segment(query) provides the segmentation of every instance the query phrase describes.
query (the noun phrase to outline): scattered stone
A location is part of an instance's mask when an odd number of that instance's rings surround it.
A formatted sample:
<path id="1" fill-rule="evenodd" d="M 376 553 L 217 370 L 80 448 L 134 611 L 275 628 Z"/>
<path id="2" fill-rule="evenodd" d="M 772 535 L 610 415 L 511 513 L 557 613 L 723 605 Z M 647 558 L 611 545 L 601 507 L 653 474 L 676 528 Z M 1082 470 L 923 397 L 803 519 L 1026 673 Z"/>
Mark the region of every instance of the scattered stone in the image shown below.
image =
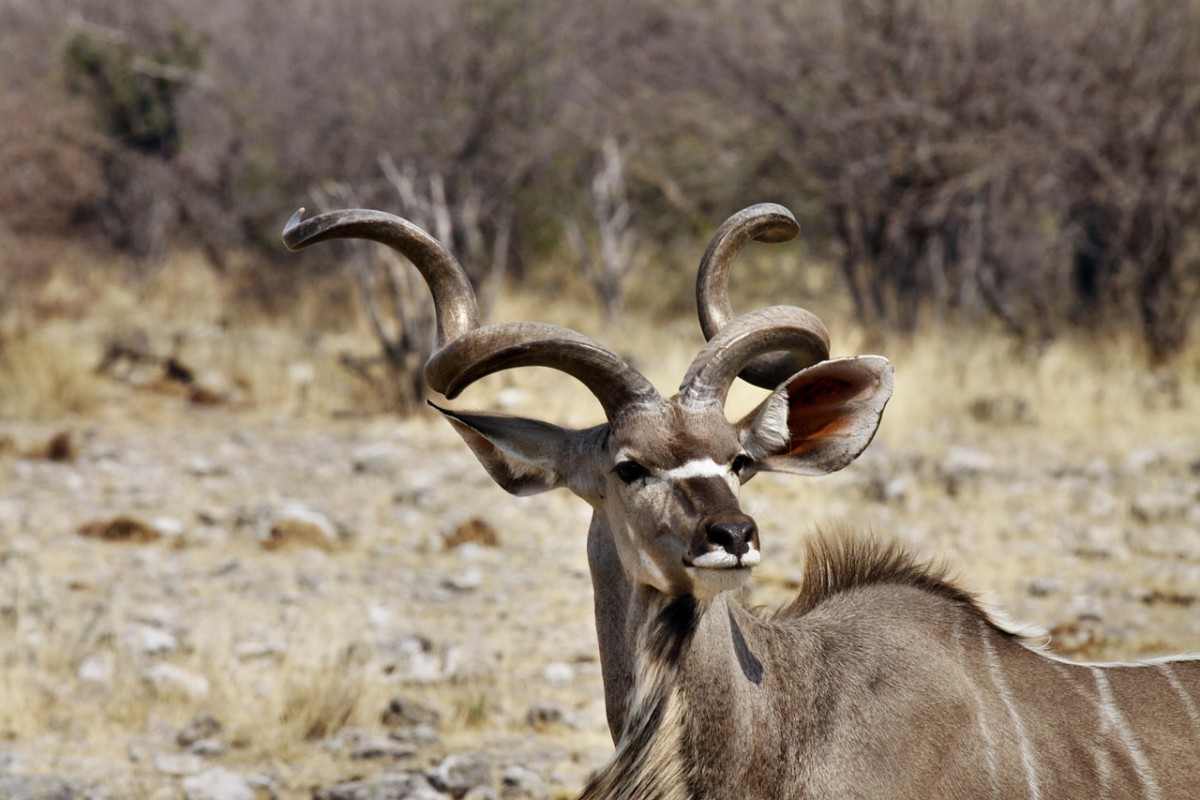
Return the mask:
<path id="1" fill-rule="evenodd" d="M 370 737 L 358 743 L 350 749 L 350 758 L 356 760 L 397 759 L 411 758 L 419 753 L 419 748 L 412 744 L 401 742 L 391 738 Z"/>
<path id="2" fill-rule="evenodd" d="M 467 791 L 463 796 L 461 800 L 500 800 L 500 797 L 494 788 L 485 786 L 476 786 Z"/>
<path id="3" fill-rule="evenodd" d="M 168 516 L 158 516 L 151 520 L 150 525 L 162 538 L 177 542 L 181 541 L 186 531 L 185 523 L 176 518 Z"/>
<path id="4" fill-rule="evenodd" d="M 394 729 L 399 728 L 413 728 L 424 725 L 433 728 L 438 728 L 441 724 L 441 714 L 434 706 L 401 696 L 397 696 L 391 700 L 381 716 L 381 723 L 386 727 Z"/>
<path id="5" fill-rule="evenodd" d="M 988 454 L 981 451 L 959 446 L 953 446 L 948 449 L 940 467 L 942 475 L 948 479 L 964 480 L 977 477 L 987 473 L 993 469 L 994 461 Z"/>
<path id="6" fill-rule="evenodd" d="M 201 711 L 186 725 L 179 729 L 176 735 L 176 742 L 180 747 L 187 748 L 200 741 L 219 736 L 223 729 L 221 722 L 209 712 Z"/>
<path id="7" fill-rule="evenodd" d="M 234 655 L 240 660 L 253 660 L 279 658 L 286 654 L 287 650 L 285 646 L 275 643 L 258 641 L 238 642 L 234 647 Z"/>
<path id="8" fill-rule="evenodd" d="M 471 790 L 477 787 L 490 787 L 493 783 L 492 768 L 487 762 L 478 756 L 467 754 L 451 754 L 444 759 L 428 776 L 434 787 L 449 794 L 455 798 L 462 798 Z"/>
<path id="9" fill-rule="evenodd" d="M 207 700 L 210 694 L 210 684 L 207 678 L 172 664 L 160 663 L 152 666 L 143 673 L 143 677 L 159 695 L 182 697 L 197 702 Z"/>
<path id="10" fill-rule="evenodd" d="M 108 653 L 100 653 L 87 656 L 82 659 L 77 670 L 77 678 L 82 683 L 103 686 L 110 685 L 115 674 L 115 665 L 113 656 Z"/>
<path id="11" fill-rule="evenodd" d="M 388 477 L 392 477 L 404 466 L 406 459 L 405 454 L 401 453 L 392 444 L 385 442 L 378 442 L 359 447 L 352 452 L 351 457 L 353 468 L 356 473 Z"/>
<path id="12" fill-rule="evenodd" d="M 1181 489 L 1176 491 L 1167 490 L 1156 492 L 1148 492 L 1141 494 L 1131 502 L 1131 513 L 1136 520 L 1145 523 L 1150 523 L 1185 517 L 1196 500 L 1187 492 Z"/>
<path id="13" fill-rule="evenodd" d="M 423 637 L 412 635 L 406 635 L 399 638 L 377 642 L 377 652 L 385 673 L 396 679 L 411 683 L 422 684 L 438 682 L 452 676 L 452 671 L 446 662 L 446 658 L 436 650 L 433 643 Z"/>
<path id="14" fill-rule="evenodd" d="M 977 398 L 968 405 L 968 412 L 977 421 L 981 423 L 1001 426 L 1028 425 L 1034 421 L 1029 404 L 1024 398 L 1010 394 L 1002 394 L 993 396 Z"/>
<path id="15" fill-rule="evenodd" d="M 79 788 L 66 779 L 55 776 L 34 775 L 32 776 L 0 776 L 0 798 L 7 800 L 76 800 L 81 794 Z"/>
<path id="16" fill-rule="evenodd" d="M 375 779 L 350 781 L 319 789 L 313 792 L 313 800 L 448 800 L 449 796 L 435 789 L 426 777 L 417 773 L 385 775 Z"/>
<path id="17" fill-rule="evenodd" d="M 154 769 L 161 774 L 179 777 L 199 774 L 205 767 L 204 762 L 197 756 L 190 754 L 160 753 L 153 758 Z"/>
<path id="18" fill-rule="evenodd" d="M 328 551 L 334 550 L 340 543 L 339 531 L 332 521 L 325 515 L 299 503 L 286 503 L 279 508 L 264 540 L 260 542 L 264 549 L 274 550 L 293 545 L 309 546 Z"/>
<path id="19" fill-rule="evenodd" d="M 456 591 L 463 592 L 473 591 L 481 587 L 484 581 L 484 573 L 482 569 L 478 568 L 471 568 L 455 573 L 444 580 L 443 585 Z"/>
<path id="20" fill-rule="evenodd" d="M 187 747 L 187 752 L 193 755 L 208 759 L 218 758 L 228 753 L 229 748 L 224 742 L 217 738 L 200 739 Z"/>
<path id="21" fill-rule="evenodd" d="M 152 525 L 130 516 L 121 515 L 108 520 L 94 521 L 80 526 L 77 531 L 78 535 L 87 538 L 93 538 L 101 541 L 131 543 L 148 543 L 158 540 L 161 536 L 160 532 Z"/>
<path id="22" fill-rule="evenodd" d="M 499 392 L 495 399 L 497 406 L 503 409 L 507 409 L 519 406 L 528 402 L 529 398 L 528 394 L 524 391 L 515 387 L 506 387 Z"/>
<path id="23" fill-rule="evenodd" d="M 867 482 L 864 491 L 868 499 L 881 503 L 903 505 L 907 500 L 911 491 L 912 481 L 907 475 L 888 476 L 878 475 L 873 477 Z"/>
<path id="24" fill-rule="evenodd" d="M 1126 541 L 1130 548 L 1136 552 L 1174 560 L 1193 561 L 1200 559 L 1200 541 L 1190 526 L 1154 525 L 1126 532 Z"/>
<path id="25" fill-rule="evenodd" d="M 179 643 L 177 637 L 170 633 L 151 626 L 138 624 L 130 626 L 124 633 L 123 640 L 128 647 L 144 655 L 166 655 L 178 649 Z"/>
<path id="26" fill-rule="evenodd" d="M 40 445 L 33 447 L 24 454 L 26 458 L 45 460 L 62 463 L 74 461 L 78 454 L 78 450 L 73 441 L 70 431 L 61 431 L 52 436 L 49 440 Z"/>
<path id="27" fill-rule="evenodd" d="M 1061 583 L 1055 576 L 1042 576 L 1029 581 L 1027 588 L 1028 593 L 1032 596 L 1041 598 L 1050 596 L 1061 590 Z"/>
<path id="28" fill-rule="evenodd" d="M 440 739 L 437 731 L 430 725 L 421 724 L 410 728 L 396 728 L 389 733 L 389 737 L 398 741 L 420 746 L 424 746 L 436 743 Z"/>
<path id="29" fill-rule="evenodd" d="M 543 680 L 552 685 L 560 686 L 569 683 L 574 679 L 575 675 L 574 669 L 570 665 L 560 662 L 552 662 L 544 667 L 542 671 L 542 676 Z"/>
<path id="30" fill-rule="evenodd" d="M 1123 465 L 1125 470 L 1135 474 L 1148 472 L 1163 466 L 1167 463 L 1167 459 L 1162 451 L 1151 447 L 1140 447 L 1132 450 L 1124 457 Z"/>
<path id="31" fill-rule="evenodd" d="M 186 467 L 187 471 L 194 476 L 199 477 L 216 477 L 223 476 L 228 474 L 228 468 L 223 464 L 216 462 L 204 457 L 197 457 L 190 460 Z"/>
<path id="32" fill-rule="evenodd" d="M 461 524 L 448 534 L 443 536 L 445 549 L 450 550 L 467 543 L 488 547 L 500 547 L 499 535 L 491 525 L 478 517 L 474 517 Z"/>
<path id="33" fill-rule="evenodd" d="M 536 730 L 540 730 L 563 723 L 565 716 L 563 712 L 558 706 L 542 703 L 538 703 L 531 706 L 526 716 L 527 725 Z"/>
<path id="34" fill-rule="evenodd" d="M 244 777 L 223 768 L 212 768 L 186 778 L 182 782 L 185 800 L 256 800 L 256 793 Z"/>
<path id="35" fill-rule="evenodd" d="M 518 765 L 510 765 L 504 769 L 502 780 L 502 797 L 506 800 L 544 800 L 550 796 L 549 790 L 546 783 L 540 775 L 532 770 Z"/>

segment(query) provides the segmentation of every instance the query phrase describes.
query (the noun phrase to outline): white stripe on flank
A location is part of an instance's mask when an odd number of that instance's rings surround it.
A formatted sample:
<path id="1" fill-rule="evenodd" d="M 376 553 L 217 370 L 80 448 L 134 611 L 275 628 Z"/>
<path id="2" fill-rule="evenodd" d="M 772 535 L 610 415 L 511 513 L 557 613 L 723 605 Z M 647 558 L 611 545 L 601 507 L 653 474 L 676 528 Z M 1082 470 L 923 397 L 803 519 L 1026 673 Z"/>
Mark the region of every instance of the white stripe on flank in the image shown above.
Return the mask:
<path id="1" fill-rule="evenodd" d="M 988 710 L 978 689 L 974 693 L 976 719 L 979 731 L 985 750 L 985 762 L 991 799 L 998 797 L 999 788 L 997 780 L 998 768 L 995 751 L 995 741 L 988 719 Z M 967 673 L 966 649 L 963 640 L 962 621 L 957 615 L 954 619 L 952 635 L 960 668 Z"/>
<path id="2" fill-rule="evenodd" d="M 725 477 L 729 475 L 731 468 L 727 465 L 719 465 L 710 458 L 705 458 L 689 461 L 677 467 L 659 472 L 656 477 L 665 480 L 673 480 L 700 477 Z"/>
<path id="3" fill-rule="evenodd" d="M 1148 800 L 1161 800 L 1161 791 L 1154 777 L 1149 763 L 1121 712 L 1116 706 L 1108 679 L 1103 670 L 1094 666 L 1091 670 L 1095 678 L 1101 701 L 1102 710 L 1120 736 L 1128 751 L 1133 762 L 1140 781 L 1145 789 Z"/>
<path id="4" fill-rule="evenodd" d="M 1096 771 L 1098 787 L 1100 792 L 1096 800 L 1109 800 L 1112 769 L 1111 761 L 1106 743 L 1109 736 L 1111 727 L 1108 717 L 1097 708 L 1099 716 L 1098 728 L 1096 736 L 1092 743 L 1093 756 L 1096 762 Z M 1089 708 L 1096 708 L 1096 698 L 1077 682 L 1070 668 L 1060 661 L 1052 664 L 1055 670 L 1086 703 Z"/>
<path id="5" fill-rule="evenodd" d="M 1019 715 L 1010 689 L 1003 675 L 1001 665 L 988 635 L 988 630 L 985 624 L 981 622 L 981 636 L 993 684 L 998 691 L 1007 710 L 1017 737 L 1022 764 L 1030 794 L 1031 800 L 1041 800 L 1040 785 L 1037 774 L 1037 768 L 1024 727 Z"/>
<path id="6" fill-rule="evenodd" d="M 1179 696 L 1194 726 L 1200 731 L 1200 714 L 1194 701 L 1172 670 L 1170 664 L 1165 663 L 1158 665 L 1172 687 Z"/>

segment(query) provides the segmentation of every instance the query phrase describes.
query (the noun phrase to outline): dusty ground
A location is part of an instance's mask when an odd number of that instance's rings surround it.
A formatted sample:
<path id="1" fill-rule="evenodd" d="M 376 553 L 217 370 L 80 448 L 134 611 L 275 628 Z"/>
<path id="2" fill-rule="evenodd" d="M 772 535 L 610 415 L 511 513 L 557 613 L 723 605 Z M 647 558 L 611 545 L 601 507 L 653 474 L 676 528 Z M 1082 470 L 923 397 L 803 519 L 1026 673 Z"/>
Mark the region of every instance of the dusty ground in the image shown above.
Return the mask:
<path id="1" fill-rule="evenodd" d="M 479 758 L 482 786 L 513 796 L 570 796 L 609 753 L 584 551 L 588 509 L 563 491 L 519 500 L 496 489 L 452 431 L 429 409 L 409 420 L 334 415 L 285 387 L 296 353 L 244 376 L 260 402 L 206 407 L 172 396 L 110 384 L 85 412 L 0 425 L 0 649 L 0 775 L 55 775 L 81 796 L 198 798 L 196 783 L 227 771 L 261 797 L 306 798 L 339 782 L 434 769 L 449 755 Z M 983 592 L 1015 618 L 1047 628 L 1057 652 L 1088 659 L 1124 659 L 1200 649 L 1200 372 L 1193 361 L 1151 374 L 1118 345 L 1061 345 L 1035 356 L 1014 356 L 1007 346 L 942 336 L 931 343 L 896 348 L 897 391 L 878 439 L 856 465 L 828 479 L 757 476 L 742 496 L 763 531 L 764 562 L 756 578 L 755 599 L 768 605 L 783 601 L 797 584 L 802 539 L 815 527 L 849 523 L 903 539 L 924 553 L 946 559 L 969 588 Z M 538 371 L 473 387 L 459 407 L 491 407 L 579 424 L 599 414 L 578 390 Z M 684 336 L 643 361 L 652 379 L 665 388 L 681 376 L 692 347 Z M 60 432 L 70 436 L 64 453 L 45 446 Z M 383 714 L 396 697 L 410 712 Z M 858 336 L 840 351 L 870 350 Z"/>

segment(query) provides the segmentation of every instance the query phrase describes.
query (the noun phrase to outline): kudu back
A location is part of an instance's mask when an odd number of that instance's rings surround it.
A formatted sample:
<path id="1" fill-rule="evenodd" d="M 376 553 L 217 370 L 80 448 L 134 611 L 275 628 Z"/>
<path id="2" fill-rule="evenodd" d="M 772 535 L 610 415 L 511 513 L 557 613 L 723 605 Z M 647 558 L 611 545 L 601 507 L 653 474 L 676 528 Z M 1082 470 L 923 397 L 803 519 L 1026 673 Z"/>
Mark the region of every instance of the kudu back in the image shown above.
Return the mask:
<path id="1" fill-rule="evenodd" d="M 284 242 L 294 250 L 331 238 L 363 238 L 390 246 L 412 261 L 428 283 L 435 302 L 438 342 L 424 372 L 431 388 L 451 400 L 476 380 L 503 369 L 540 365 L 569 373 L 590 389 L 605 413 L 606 423 L 579 431 L 520 417 L 439 409 L 500 486 L 518 496 L 566 487 L 594 508 L 587 539 L 607 713 L 616 750 L 581 797 L 641 800 L 699 798 L 904 798 L 1159 799 L 1200 797 L 1200 662 L 1177 658 L 1135 665 L 1074 664 L 1040 653 L 988 615 L 971 596 L 897 546 L 847 532 L 811 538 L 801 592 L 789 606 L 769 616 L 747 609 L 738 592 L 761 557 L 757 523 L 739 507 L 739 487 L 761 470 L 819 476 L 845 467 L 870 443 L 892 390 L 892 367 L 880 356 L 830 359 L 828 331 L 813 314 L 794 306 L 777 306 L 735 316 L 726 292 L 732 260 L 749 241 L 785 242 L 799 231 L 787 209 L 766 203 L 736 213 L 720 227 L 702 258 L 696 289 L 701 325 L 708 342 L 695 357 L 676 395 L 664 397 L 620 356 L 571 329 L 529 321 L 481 326 L 475 296 L 463 269 L 431 236 L 406 221 L 379 211 L 342 210 L 304 220 L 298 211 L 284 230 Z M 771 392 L 757 408 L 733 424 L 725 416 L 726 392 L 738 377 Z"/>

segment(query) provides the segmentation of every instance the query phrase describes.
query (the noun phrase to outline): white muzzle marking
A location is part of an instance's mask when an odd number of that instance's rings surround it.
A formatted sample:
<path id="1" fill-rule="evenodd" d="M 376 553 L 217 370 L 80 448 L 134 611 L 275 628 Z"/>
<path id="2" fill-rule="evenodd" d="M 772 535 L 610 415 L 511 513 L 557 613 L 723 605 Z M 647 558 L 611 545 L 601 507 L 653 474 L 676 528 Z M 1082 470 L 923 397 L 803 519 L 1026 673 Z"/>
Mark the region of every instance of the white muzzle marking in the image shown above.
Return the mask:
<path id="1" fill-rule="evenodd" d="M 741 567 L 747 568 L 757 566 L 761 560 L 761 554 L 759 550 L 752 548 L 745 552 L 740 558 L 724 550 L 714 550 L 692 559 L 691 566 L 702 569 L 731 569 Z"/>

